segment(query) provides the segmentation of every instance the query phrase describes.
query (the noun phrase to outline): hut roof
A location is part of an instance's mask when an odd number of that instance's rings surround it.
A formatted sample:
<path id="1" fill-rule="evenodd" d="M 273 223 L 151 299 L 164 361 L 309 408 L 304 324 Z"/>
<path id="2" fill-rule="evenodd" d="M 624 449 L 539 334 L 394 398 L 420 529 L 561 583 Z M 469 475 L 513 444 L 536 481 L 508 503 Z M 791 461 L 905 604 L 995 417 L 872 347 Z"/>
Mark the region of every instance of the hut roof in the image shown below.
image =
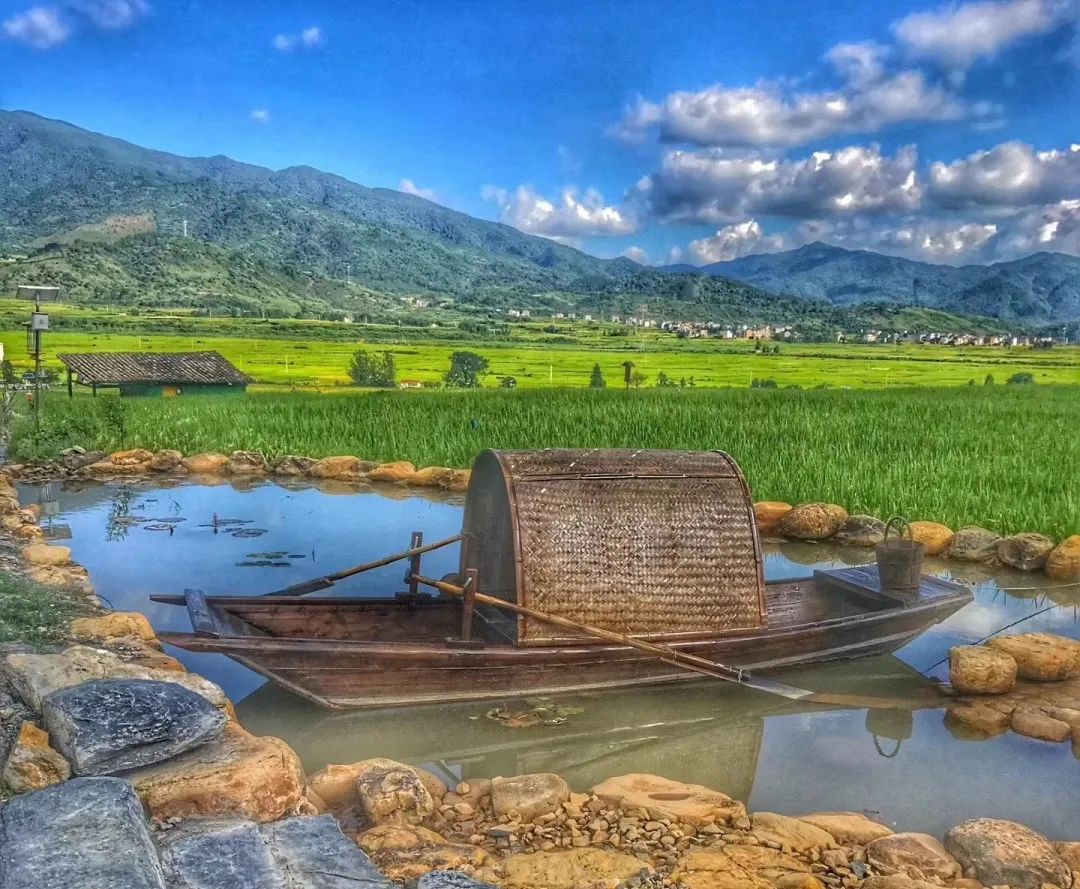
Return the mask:
<path id="1" fill-rule="evenodd" d="M 59 354 L 58 358 L 67 367 L 78 375 L 80 382 L 99 385 L 142 384 L 188 384 L 243 385 L 251 382 L 251 378 L 241 372 L 215 350 L 198 352 L 154 353 L 131 352 L 119 353 Z"/>

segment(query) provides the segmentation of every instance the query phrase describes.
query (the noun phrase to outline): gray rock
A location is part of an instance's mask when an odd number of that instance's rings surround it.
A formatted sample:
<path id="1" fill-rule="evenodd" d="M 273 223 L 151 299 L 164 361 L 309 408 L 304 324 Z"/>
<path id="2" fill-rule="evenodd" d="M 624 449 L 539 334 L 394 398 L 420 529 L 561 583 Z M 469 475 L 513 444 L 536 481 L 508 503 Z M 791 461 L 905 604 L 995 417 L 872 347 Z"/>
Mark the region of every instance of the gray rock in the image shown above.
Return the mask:
<path id="1" fill-rule="evenodd" d="M 128 782 L 113 778 L 81 778 L 15 798 L 0 811 L 0 889 L 165 889 L 164 880 L 138 797 Z"/>
<path id="2" fill-rule="evenodd" d="M 1032 533 L 1022 533 L 999 540 L 997 544 L 997 555 L 999 560 L 1005 564 L 1023 571 L 1034 571 L 1042 569 L 1055 545 L 1053 541 L 1043 535 Z"/>
<path id="3" fill-rule="evenodd" d="M 957 560 L 980 563 L 987 563 L 995 561 L 997 557 L 997 547 L 1001 536 L 991 531 L 977 526 L 968 526 L 957 532 L 947 553 L 949 557 Z"/>
<path id="4" fill-rule="evenodd" d="M 163 761 L 200 745 L 220 735 L 227 722 L 226 716 L 203 697 L 175 683 L 136 679 L 106 679 L 88 682 L 52 693 L 43 701 L 43 717 L 52 745 L 70 761 L 74 773 L 80 775 L 110 774 Z"/>
<path id="5" fill-rule="evenodd" d="M 1015 889 L 1040 889 L 1044 886 L 1068 887 L 1072 885 L 1072 877 L 1070 869 L 1045 837 L 1017 823 L 1001 820 L 984 818 L 966 821 L 949 831 L 945 839 L 945 846 L 965 869 L 973 868 L 980 882 L 988 886 L 1006 885 Z"/>
<path id="6" fill-rule="evenodd" d="M 246 820 L 190 821 L 174 831 L 159 835 L 164 872 L 169 889 L 392 889 L 392 884 L 382 876 L 364 853 L 344 836 L 332 816 L 293 818 L 260 826 Z"/>
<path id="7" fill-rule="evenodd" d="M 870 547 L 883 542 L 886 526 L 884 522 L 873 516 L 861 514 L 849 516 L 843 523 L 834 538 L 836 542 L 845 545 L 857 547 Z"/>
<path id="8" fill-rule="evenodd" d="M 477 881 L 465 874 L 458 871 L 435 871 L 424 875 L 416 883 L 416 889 L 498 889 L 493 884 Z"/>

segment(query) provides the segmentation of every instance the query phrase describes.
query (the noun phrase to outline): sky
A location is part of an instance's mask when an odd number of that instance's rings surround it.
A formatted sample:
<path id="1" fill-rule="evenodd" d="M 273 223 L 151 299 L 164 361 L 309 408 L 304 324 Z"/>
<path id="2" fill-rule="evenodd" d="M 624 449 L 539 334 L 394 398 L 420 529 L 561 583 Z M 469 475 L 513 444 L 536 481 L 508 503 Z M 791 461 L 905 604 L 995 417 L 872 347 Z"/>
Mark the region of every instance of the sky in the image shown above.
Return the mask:
<path id="1" fill-rule="evenodd" d="M 712 263 L 817 241 L 951 264 L 1012 259 L 1045 249 L 1080 255 L 1080 0 L 973 0 L 943 4 L 931 0 L 867 3 L 863 0 L 740 2 L 600 0 L 577 2 L 247 0 L 0 0 L 0 108 L 25 110 L 182 155 L 222 155 L 274 168 L 308 164 L 366 185 L 394 188 L 607 257 L 625 255 L 644 263 Z"/>

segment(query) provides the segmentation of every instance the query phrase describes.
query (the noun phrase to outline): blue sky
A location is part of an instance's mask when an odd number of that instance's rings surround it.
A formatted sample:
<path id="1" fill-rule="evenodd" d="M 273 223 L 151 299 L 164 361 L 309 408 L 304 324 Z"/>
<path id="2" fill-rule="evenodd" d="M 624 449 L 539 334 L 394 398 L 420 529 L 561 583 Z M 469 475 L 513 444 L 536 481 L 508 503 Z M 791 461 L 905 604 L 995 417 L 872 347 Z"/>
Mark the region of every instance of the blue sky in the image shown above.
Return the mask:
<path id="1" fill-rule="evenodd" d="M 1047 249 L 1080 252 L 1080 0 L 982 0 L 956 3 L 774 2 L 480 2 L 168 2 L 164 0 L 0 0 L 0 107 L 25 109 L 153 147 L 188 155 L 220 154 L 276 168 L 304 163 L 370 185 L 413 190 L 449 206 L 609 256 L 626 252 L 643 261 L 705 263 L 822 240 L 940 262 L 990 261 Z"/>

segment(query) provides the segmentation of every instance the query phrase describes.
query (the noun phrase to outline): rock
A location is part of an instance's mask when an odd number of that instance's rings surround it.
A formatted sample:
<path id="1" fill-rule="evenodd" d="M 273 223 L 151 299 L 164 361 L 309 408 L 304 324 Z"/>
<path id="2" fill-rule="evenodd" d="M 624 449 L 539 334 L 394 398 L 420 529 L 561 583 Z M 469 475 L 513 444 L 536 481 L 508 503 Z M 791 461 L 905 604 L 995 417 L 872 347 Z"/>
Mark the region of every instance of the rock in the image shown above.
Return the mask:
<path id="1" fill-rule="evenodd" d="M 433 871 L 421 877 L 416 885 L 416 889 L 499 889 L 494 884 L 478 882 L 463 872 L 457 871 Z"/>
<path id="2" fill-rule="evenodd" d="M 1048 556 L 1054 548 L 1054 542 L 1043 535 L 1032 533 L 1022 533 L 998 540 L 997 549 L 997 557 L 999 561 L 1011 567 L 1024 571 L 1035 571 L 1044 568 Z"/>
<path id="3" fill-rule="evenodd" d="M 922 880 L 914 879 L 902 874 L 886 876 L 874 876 L 867 879 L 862 885 L 861 889 L 939 889 L 941 885 Z M 962 881 L 951 881 L 948 885 L 952 887 L 963 885 Z"/>
<path id="4" fill-rule="evenodd" d="M 71 622 L 70 631 L 73 638 L 84 640 L 101 640 L 107 643 L 122 638 L 137 638 L 150 645 L 159 645 L 156 634 L 145 616 L 137 612 L 111 612 L 98 617 L 77 618 Z"/>
<path id="5" fill-rule="evenodd" d="M 125 450 L 112 453 L 109 457 L 109 462 L 116 466 L 127 467 L 134 466 L 143 467 L 151 462 L 154 456 L 149 450 L 138 448 L 137 449 Z"/>
<path id="6" fill-rule="evenodd" d="M 333 456 L 320 459 L 310 466 L 308 473 L 311 478 L 322 479 L 357 481 L 364 479 L 371 470 L 377 468 L 378 464 L 360 460 L 354 456 Z"/>
<path id="7" fill-rule="evenodd" d="M 407 482 L 416 472 L 415 466 L 411 462 L 403 461 L 398 461 L 379 465 L 368 473 L 368 479 L 372 481 L 393 482 Z"/>
<path id="8" fill-rule="evenodd" d="M 950 681 L 955 690 L 963 694 L 1003 694 L 1011 690 L 1015 685 L 1017 674 L 1017 663 L 1009 654 L 995 649 L 982 646 L 965 645 L 952 647 L 949 652 L 950 674 Z"/>
<path id="9" fill-rule="evenodd" d="M 815 813 L 803 816 L 800 819 L 830 834 L 837 843 L 843 845 L 866 845 L 876 839 L 886 836 L 892 835 L 893 831 L 885 825 L 878 823 L 859 813 L 847 812 L 837 812 L 833 813 Z"/>
<path id="10" fill-rule="evenodd" d="M 6 677 L 19 697 L 34 711 L 41 712 L 43 698 L 56 691 L 92 680 L 116 678 L 146 679 L 174 682 L 201 695 L 217 708 L 229 711 L 232 705 L 218 686 L 199 675 L 146 667 L 122 661 L 114 652 L 77 645 L 56 654 L 41 654 L 18 652 L 7 655 L 0 664 L 0 676 Z"/>
<path id="11" fill-rule="evenodd" d="M 431 871 L 460 869 L 464 867 L 477 868 L 485 862 L 486 854 L 479 847 L 448 842 L 439 834 L 429 829 L 416 825 L 382 824 L 364 832 L 357 839 L 358 845 L 390 880 L 398 883 L 416 879 Z"/>
<path id="12" fill-rule="evenodd" d="M 683 783 L 653 775 L 635 773 L 611 778 L 592 788 L 592 792 L 611 807 L 638 808 L 646 810 L 652 818 L 677 820 L 696 825 L 710 822 L 729 824 L 747 815 L 744 805 L 722 793 L 700 785 Z"/>
<path id="13" fill-rule="evenodd" d="M 1080 580 L 1080 534 L 1069 537 L 1056 546 L 1047 557 L 1045 568 L 1046 574 L 1055 580 L 1072 581 Z"/>
<path id="14" fill-rule="evenodd" d="M 492 780 L 492 805 L 496 815 L 508 815 L 516 812 L 522 820 L 529 821 L 539 816 L 556 812 L 569 799 L 570 789 L 567 783 L 558 775 L 548 773 L 518 776 L 509 778 L 497 777 Z"/>
<path id="15" fill-rule="evenodd" d="M 979 702 L 967 704 L 959 704 L 950 706 L 946 715 L 946 725 L 952 731 L 955 725 L 961 725 L 967 730 L 962 733 L 954 732 L 969 737 L 971 732 L 981 739 L 1002 734 L 1010 728 L 1011 714 L 1010 709 L 998 709 Z"/>
<path id="16" fill-rule="evenodd" d="M 428 792 L 437 808 L 449 790 L 448 786 L 442 780 L 432 773 L 424 769 L 418 767 L 413 769 Z"/>
<path id="17" fill-rule="evenodd" d="M 406 479 L 406 485 L 419 487 L 448 487 L 452 481 L 454 470 L 448 468 L 432 466 L 416 470 L 412 476 Z"/>
<path id="18" fill-rule="evenodd" d="M 154 453 L 148 464 L 148 468 L 154 472 L 171 472 L 180 468 L 184 457 L 180 451 L 173 449 L 163 449 Z"/>
<path id="19" fill-rule="evenodd" d="M 987 886 L 1007 885 L 1013 889 L 1041 889 L 1046 885 L 1066 888 L 1072 885 L 1072 877 L 1069 867 L 1062 861 L 1046 838 L 1024 826 L 1008 821 L 993 819 L 973 819 L 956 826 L 946 834 L 945 845 L 965 869 L 972 868 L 980 881 Z"/>
<path id="20" fill-rule="evenodd" d="M 918 876 L 935 877 L 946 880 L 962 876 L 961 866 L 939 841 L 930 835 L 918 833 L 899 833 L 875 840 L 866 846 L 867 859 L 871 865 Z"/>
<path id="21" fill-rule="evenodd" d="M 0 889 L 164 889 L 164 879 L 139 801 L 128 782 L 113 778 L 80 778 L 13 799 L 0 812 Z"/>
<path id="22" fill-rule="evenodd" d="M 365 814 L 371 823 L 375 825 L 386 823 L 420 823 L 435 810 L 436 804 L 416 770 L 404 764 L 389 759 L 375 758 L 354 764 L 357 773 L 356 786 L 359 800 Z"/>
<path id="23" fill-rule="evenodd" d="M 316 461 L 312 458 L 305 456 L 287 455 L 272 463 L 270 467 L 270 472 L 275 475 L 293 477 L 303 476 L 307 474 Z"/>
<path id="24" fill-rule="evenodd" d="M 480 880 L 493 882 L 504 889 L 614 889 L 648 869 L 644 863 L 629 855 L 604 849 L 583 847 L 562 851 L 552 851 L 511 855 L 496 864 L 477 873 L 476 877 Z"/>
<path id="25" fill-rule="evenodd" d="M 159 835 L 162 852 L 161 860 L 168 885 L 180 889 L 391 889 L 391 884 L 378 871 L 369 858 L 344 836 L 334 820 L 328 816 L 292 818 L 261 826 L 245 820 L 189 822 L 174 830 Z"/>
<path id="26" fill-rule="evenodd" d="M 722 848 L 709 848 L 692 851 L 681 858 L 672 874 L 672 884 L 683 889 L 773 889 L 781 879 L 794 875 L 807 876 L 811 867 L 791 855 L 765 847 L 748 845 L 732 845 Z"/>
<path id="27" fill-rule="evenodd" d="M 126 775 L 152 814 L 159 819 L 174 817 L 243 817 L 260 823 L 276 820 L 293 810 L 304 794 L 305 784 L 302 766 L 294 751 L 278 738 L 252 736 L 235 723 L 229 723 L 220 737 L 172 759 L 133 770 Z"/>
<path id="28" fill-rule="evenodd" d="M 1060 681 L 1066 679 L 1080 668 L 1080 643 L 1062 636 L 1046 633 L 1028 633 L 991 639 L 986 646 L 1008 654 L 1014 658 L 1018 667 L 1018 675 L 1022 678 L 1040 681 Z"/>
<path id="29" fill-rule="evenodd" d="M 223 454 L 210 452 L 197 454 L 184 458 L 182 465 L 192 474 L 201 475 L 216 475 L 224 472 L 229 463 L 229 458 Z"/>
<path id="30" fill-rule="evenodd" d="M 64 566 L 35 565 L 28 568 L 27 575 L 36 582 L 46 586 L 61 588 L 92 595 L 94 591 L 89 579 L 88 573 L 83 566 L 71 564 Z"/>
<path id="31" fill-rule="evenodd" d="M 909 523 L 909 529 L 913 540 L 923 543 L 926 555 L 934 556 L 944 553 L 952 544 L 955 534 L 950 528 L 942 524 L 928 521 L 917 521 Z"/>
<path id="32" fill-rule="evenodd" d="M 445 489 L 452 492 L 464 492 L 468 489 L 471 477 L 471 469 L 455 469 L 448 480 L 441 486 Z"/>
<path id="33" fill-rule="evenodd" d="M 834 537 L 848 516 L 846 510 L 836 504 L 813 503 L 796 506 L 779 521 L 779 530 L 784 536 L 801 540 L 820 540 Z"/>
<path id="34" fill-rule="evenodd" d="M 782 519 L 793 510 L 792 504 L 776 501 L 759 501 L 753 507 L 757 529 L 760 535 L 767 536 L 779 533 L 779 526 Z"/>
<path id="35" fill-rule="evenodd" d="M 308 778 L 308 787 L 332 810 L 340 809 L 359 803 L 359 796 L 357 786 L 359 775 L 358 764 L 348 765 L 329 764 Z"/>
<path id="36" fill-rule="evenodd" d="M 989 563 L 996 560 L 998 543 L 1001 539 L 999 534 L 977 526 L 967 526 L 957 532 L 949 548 L 948 553 L 949 558 L 970 562 L 983 563 Z"/>
<path id="37" fill-rule="evenodd" d="M 815 877 L 810 874 L 800 873 L 792 873 L 783 875 L 775 879 L 773 884 L 776 889 L 824 889 L 823 884 Z"/>
<path id="38" fill-rule="evenodd" d="M 814 849 L 830 848 L 836 845 L 832 835 L 808 822 L 775 813 L 762 812 L 751 815 L 752 833 L 761 840 L 774 842 L 795 852 L 804 852 Z"/>
<path id="39" fill-rule="evenodd" d="M 1058 857 L 1075 873 L 1080 873 L 1080 842 L 1061 842 L 1053 844 L 1054 850 Z"/>
<path id="40" fill-rule="evenodd" d="M 149 471 L 149 462 L 114 463 L 108 457 L 95 462 L 86 464 L 78 475 L 87 475 L 95 477 L 136 476 Z"/>
<path id="41" fill-rule="evenodd" d="M 20 502 L 16 494 L 14 493 L 10 496 L 0 496 L 0 514 L 5 515 L 18 515 L 22 509 Z"/>
<path id="42" fill-rule="evenodd" d="M 835 537 L 836 542 L 845 545 L 857 547 L 872 547 L 884 541 L 885 523 L 873 516 L 860 514 L 850 516 L 845 519 Z"/>
<path id="43" fill-rule="evenodd" d="M 23 793 L 35 791 L 69 780 L 71 770 L 68 761 L 50 746 L 48 734 L 32 723 L 24 721 L 4 763 L 0 777 L 13 793 Z"/>
<path id="44" fill-rule="evenodd" d="M 22 554 L 25 560 L 32 565 L 52 567 L 58 567 L 68 565 L 71 561 L 71 549 L 66 546 L 46 544 L 33 544 L 23 547 Z"/>
<path id="45" fill-rule="evenodd" d="M 265 474 L 268 470 L 268 465 L 264 456 L 260 453 L 247 451 L 235 451 L 231 455 L 226 466 L 226 472 L 231 475 L 244 476 Z"/>
<path id="46" fill-rule="evenodd" d="M 227 721 L 226 716 L 200 695 L 176 683 L 136 679 L 104 679 L 84 683 L 54 692 L 43 700 L 43 718 L 55 746 L 70 762 L 76 775 L 106 775 L 166 760 L 202 744 L 221 734 Z"/>
<path id="47" fill-rule="evenodd" d="M 1030 707 L 1018 707 L 1012 714 L 1011 727 L 1014 732 L 1032 738 L 1052 742 L 1061 742 L 1069 739 L 1072 731 L 1069 723 L 1051 717 L 1038 708 Z"/>

